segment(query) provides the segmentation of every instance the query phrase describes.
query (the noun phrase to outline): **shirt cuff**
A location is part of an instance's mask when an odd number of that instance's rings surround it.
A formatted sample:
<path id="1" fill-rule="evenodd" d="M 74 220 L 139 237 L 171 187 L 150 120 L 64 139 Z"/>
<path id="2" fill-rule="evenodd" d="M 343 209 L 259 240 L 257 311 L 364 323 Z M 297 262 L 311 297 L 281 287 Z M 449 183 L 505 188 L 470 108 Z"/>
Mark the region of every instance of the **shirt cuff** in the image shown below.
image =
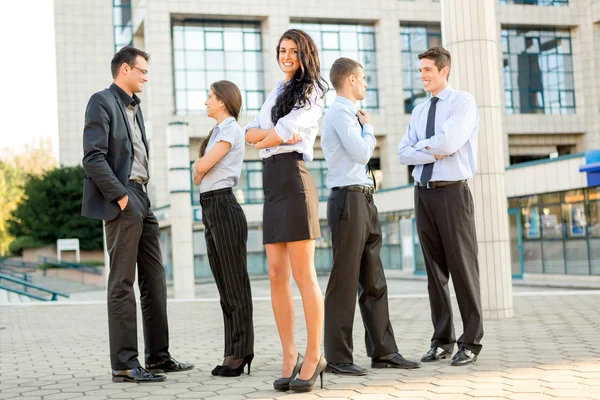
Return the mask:
<path id="1" fill-rule="evenodd" d="M 374 136 L 374 127 L 370 124 L 368 123 L 363 125 L 362 129 L 363 137 L 365 134 L 369 134 Z"/>
<path id="2" fill-rule="evenodd" d="M 279 136 L 283 143 L 286 143 L 293 138 L 293 133 L 282 127 L 279 124 L 273 128 L 278 136 Z M 282 131 L 281 133 L 279 132 Z"/>
<path id="3" fill-rule="evenodd" d="M 129 194 L 127 192 L 123 194 L 114 199 L 113 202 L 117 203 L 126 196 Z"/>

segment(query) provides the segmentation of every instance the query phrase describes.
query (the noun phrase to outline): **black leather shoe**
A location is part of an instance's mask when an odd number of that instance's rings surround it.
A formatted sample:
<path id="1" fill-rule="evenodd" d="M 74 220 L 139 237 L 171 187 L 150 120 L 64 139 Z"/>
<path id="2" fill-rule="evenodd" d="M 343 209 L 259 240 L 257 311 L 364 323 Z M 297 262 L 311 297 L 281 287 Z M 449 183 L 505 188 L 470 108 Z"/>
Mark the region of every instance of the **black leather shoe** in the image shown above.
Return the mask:
<path id="1" fill-rule="evenodd" d="M 327 365 L 326 359 L 321 355 L 320 359 L 312 376 L 307 380 L 300 379 L 299 377 L 291 381 L 289 386 L 290 390 L 298 392 L 309 392 L 313 390 L 317 377 L 320 377 L 320 385 L 323 390 L 323 373 Z"/>
<path id="2" fill-rule="evenodd" d="M 447 357 L 448 353 L 447 351 L 440 347 L 436 346 L 432 346 L 430 349 L 421 359 L 422 362 L 432 362 L 437 361 L 441 359 L 445 359 Z"/>
<path id="3" fill-rule="evenodd" d="M 290 377 L 281 377 L 277 379 L 273 382 L 274 389 L 280 391 L 288 391 L 290 388 L 290 382 L 295 379 L 297 375 L 300 371 L 303 364 L 303 357 L 298 353 L 296 364 L 294 368 Z"/>
<path id="4" fill-rule="evenodd" d="M 371 368 L 390 368 L 407 369 L 411 369 L 420 368 L 420 363 L 404 359 L 399 353 L 394 353 L 381 357 L 377 357 L 372 359 Z"/>
<path id="5" fill-rule="evenodd" d="M 216 376 L 217 376 L 221 373 L 219 372 L 225 367 L 222 365 L 218 365 L 211 371 L 211 375 Z"/>
<path id="6" fill-rule="evenodd" d="M 146 366 L 147 370 L 153 373 L 160 372 L 165 372 L 163 373 L 172 372 L 177 372 L 189 370 L 194 368 L 194 364 L 188 363 L 183 363 L 179 362 L 172 358 L 161 363 L 149 365 Z"/>
<path id="7" fill-rule="evenodd" d="M 163 381 L 167 378 L 162 375 L 156 375 L 147 371 L 147 370 L 141 367 L 138 367 L 133 369 L 127 370 L 112 370 L 112 382 L 131 382 L 136 383 L 155 382 L 159 382 Z"/>
<path id="8" fill-rule="evenodd" d="M 325 371 L 331 373 L 342 375 L 355 376 L 363 376 L 368 374 L 367 370 L 359 366 L 352 363 L 328 363 Z"/>
<path id="9" fill-rule="evenodd" d="M 477 360 L 477 355 L 470 350 L 465 348 L 460 348 L 458 352 L 452 357 L 451 364 L 453 366 L 461 366 L 471 364 Z"/>
<path id="10" fill-rule="evenodd" d="M 219 373 L 219 376 L 230 377 L 236 377 L 240 376 L 243 372 L 246 365 L 248 365 L 248 375 L 250 375 L 251 368 L 251 364 L 254 357 L 253 352 L 243 358 L 240 365 L 234 368 L 231 368 L 227 365 L 223 366 Z"/>

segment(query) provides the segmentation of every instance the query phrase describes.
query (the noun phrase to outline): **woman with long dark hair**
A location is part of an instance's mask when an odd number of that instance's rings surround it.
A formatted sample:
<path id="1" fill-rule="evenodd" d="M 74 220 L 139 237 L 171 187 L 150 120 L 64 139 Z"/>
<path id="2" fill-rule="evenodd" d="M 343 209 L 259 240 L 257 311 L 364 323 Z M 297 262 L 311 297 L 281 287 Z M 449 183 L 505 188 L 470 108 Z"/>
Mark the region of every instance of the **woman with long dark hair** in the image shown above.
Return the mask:
<path id="1" fill-rule="evenodd" d="M 237 122 L 242 104 L 240 89 L 232 82 L 223 80 L 212 84 L 206 101 L 207 115 L 216 120 L 217 124 L 209 134 L 201 143 L 198 160 L 194 164 L 193 179 L 195 185 L 200 185 L 200 200 L 209 262 L 220 296 L 224 322 L 225 344 L 223 363 L 213 369 L 212 374 L 223 376 L 239 376 L 248 364 L 248 375 L 253 357 L 254 336 L 252 316 L 253 312 L 250 283 L 247 271 L 246 247 L 248 234 L 246 217 L 232 192 L 232 187 L 236 185 L 241 173 L 245 147 L 243 131 Z"/>
<path id="2" fill-rule="evenodd" d="M 322 117 L 323 97 L 328 88 L 321 74 L 317 48 L 310 36 L 301 30 L 291 29 L 282 34 L 277 47 L 277 59 L 285 77 L 269 95 L 254 121 L 246 127 L 246 141 L 258 147 L 264 164 L 263 177 L 264 202 L 263 215 L 263 238 L 268 260 L 272 305 L 283 350 L 283 364 L 281 377 L 274 382 L 274 388 L 278 390 L 311 391 L 318 376 L 322 377 L 326 362 L 320 351 L 323 323 L 323 297 L 317 281 L 314 263 L 315 241 L 320 235 L 318 212 L 318 193 L 314 182 L 304 163 L 313 159 L 313 147 L 318 130 L 318 120 Z M 307 346 L 304 357 L 297 352 L 294 337 L 294 305 L 290 281 L 291 273 L 301 293 L 308 335 Z"/>

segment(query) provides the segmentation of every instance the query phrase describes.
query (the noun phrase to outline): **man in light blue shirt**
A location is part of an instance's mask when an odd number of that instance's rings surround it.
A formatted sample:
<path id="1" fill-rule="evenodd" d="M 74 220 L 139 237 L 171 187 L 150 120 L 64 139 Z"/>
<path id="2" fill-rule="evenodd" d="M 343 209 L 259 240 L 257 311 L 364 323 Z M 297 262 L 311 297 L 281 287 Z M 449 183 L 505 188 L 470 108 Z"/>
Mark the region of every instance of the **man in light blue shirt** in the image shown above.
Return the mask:
<path id="1" fill-rule="evenodd" d="M 482 315 L 473 199 L 466 181 L 475 175 L 477 164 L 477 137 L 479 125 L 478 109 L 473 96 L 468 93 L 453 90 L 448 84 L 451 62 L 451 53 L 440 47 L 434 47 L 419 55 L 421 79 L 426 92 L 430 92 L 433 96 L 414 109 L 408 126 L 398 150 L 398 159 L 401 164 L 414 165 L 416 225 L 423 251 L 428 279 L 428 289 L 434 330 L 430 350 L 421 358 L 422 362 L 433 362 L 452 354 L 454 343 L 458 343 L 459 350 L 452 358 L 451 364 L 455 366 L 470 364 L 475 361 L 482 347 L 480 343 L 483 333 Z M 464 334 L 456 341 L 452 319 L 452 309 L 448 283 L 451 274 L 463 323 Z"/>
<path id="2" fill-rule="evenodd" d="M 398 351 L 389 317 L 386 280 L 379 254 L 382 245 L 381 230 L 377 210 L 373 202 L 374 178 L 368 165 L 376 145 L 373 127 L 368 113 L 357 109 L 356 102 L 363 99 L 367 87 L 363 67 L 356 61 L 346 58 L 340 58 L 334 62 L 330 72 L 330 79 L 338 95 L 323 119 L 321 144 L 328 167 L 327 186 L 332 190 L 328 200 L 327 213 L 328 224 L 332 233 L 333 265 L 325 296 L 325 335 L 324 346 L 329 372 L 346 375 L 365 375 L 367 370 L 353 363 L 353 348 L 352 333 L 357 293 L 358 301 L 366 332 L 365 337 L 367 353 L 372 360 L 371 368 L 418 368 L 420 364 L 403 358 Z"/>

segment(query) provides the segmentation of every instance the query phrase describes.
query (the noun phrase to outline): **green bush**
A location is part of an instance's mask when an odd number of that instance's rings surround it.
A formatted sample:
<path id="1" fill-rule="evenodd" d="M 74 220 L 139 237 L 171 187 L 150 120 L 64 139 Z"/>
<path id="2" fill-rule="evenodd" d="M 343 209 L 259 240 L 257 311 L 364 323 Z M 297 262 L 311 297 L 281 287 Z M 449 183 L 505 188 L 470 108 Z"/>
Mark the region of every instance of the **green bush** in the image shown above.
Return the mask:
<path id="1" fill-rule="evenodd" d="M 31 236 L 20 236 L 10 243 L 8 247 L 8 250 L 11 255 L 22 256 L 23 250 L 26 249 L 32 249 L 37 248 L 43 245 L 40 241 L 35 238 Z"/>
<path id="2" fill-rule="evenodd" d="M 31 236 L 43 243 L 56 243 L 57 239 L 70 238 L 79 238 L 81 250 L 95 250 L 103 248 L 103 236 L 102 221 L 80 216 L 82 203 L 84 172 L 81 166 L 75 167 L 61 167 L 47 172 L 42 176 L 29 176 L 24 187 L 24 196 L 15 209 L 7 222 L 9 234 L 14 237 Z"/>

